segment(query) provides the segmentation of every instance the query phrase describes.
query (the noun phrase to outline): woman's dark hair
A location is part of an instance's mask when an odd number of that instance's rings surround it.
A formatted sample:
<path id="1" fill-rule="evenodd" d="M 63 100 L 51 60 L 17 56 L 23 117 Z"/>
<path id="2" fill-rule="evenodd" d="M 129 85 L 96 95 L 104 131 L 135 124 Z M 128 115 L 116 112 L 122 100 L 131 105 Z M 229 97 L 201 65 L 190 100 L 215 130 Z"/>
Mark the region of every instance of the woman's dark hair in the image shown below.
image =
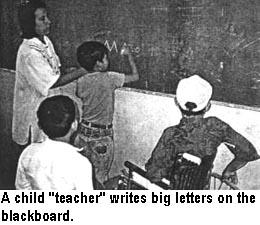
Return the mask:
<path id="1" fill-rule="evenodd" d="M 76 107 L 74 102 L 70 98 L 66 96 L 58 95 L 59 96 L 55 96 L 45 99 L 40 105 L 37 112 L 38 122 L 39 126 L 50 139 L 52 139 L 65 136 L 69 131 L 73 122 L 75 121 L 76 117 Z"/>
<path id="2" fill-rule="evenodd" d="M 93 71 L 94 67 L 99 60 L 101 63 L 105 55 L 108 55 L 108 51 L 107 47 L 103 44 L 99 42 L 95 41 L 87 41 L 80 45 L 77 50 L 77 59 L 79 64 L 88 71 Z"/>
<path id="3" fill-rule="evenodd" d="M 46 4 L 40 0 L 32 0 L 28 1 L 28 0 L 20 4 L 19 8 L 18 9 L 18 18 L 20 26 L 22 33 L 22 38 L 30 39 L 31 38 L 36 37 L 38 36 L 35 31 L 35 11 L 39 8 L 46 8 Z"/>

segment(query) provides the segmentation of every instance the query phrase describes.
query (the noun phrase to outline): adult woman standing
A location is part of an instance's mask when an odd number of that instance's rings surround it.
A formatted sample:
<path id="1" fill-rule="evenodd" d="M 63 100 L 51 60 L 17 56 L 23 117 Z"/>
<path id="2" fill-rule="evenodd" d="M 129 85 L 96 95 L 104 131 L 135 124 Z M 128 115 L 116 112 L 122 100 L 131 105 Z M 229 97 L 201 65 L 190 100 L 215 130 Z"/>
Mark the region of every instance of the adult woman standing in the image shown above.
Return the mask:
<path id="1" fill-rule="evenodd" d="M 53 95 L 53 89 L 52 88 L 64 85 L 84 75 L 84 70 L 79 69 L 71 73 L 60 76 L 60 63 L 59 58 L 56 54 L 52 43 L 46 35 L 49 34 L 51 22 L 48 17 L 45 3 L 44 3 L 39 0 L 29 0 L 22 2 L 18 10 L 18 14 L 22 35 L 23 41 L 19 48 L 16 61 L 16 74 L 14 96 L 13 114 L 12 135 L 13 140 L 23 148 L 28 144 L 32 142 L 39 142 L 44 140 L 44 136 L 37 124 L 36 111 L 41 101 L 48 96 Z"/>

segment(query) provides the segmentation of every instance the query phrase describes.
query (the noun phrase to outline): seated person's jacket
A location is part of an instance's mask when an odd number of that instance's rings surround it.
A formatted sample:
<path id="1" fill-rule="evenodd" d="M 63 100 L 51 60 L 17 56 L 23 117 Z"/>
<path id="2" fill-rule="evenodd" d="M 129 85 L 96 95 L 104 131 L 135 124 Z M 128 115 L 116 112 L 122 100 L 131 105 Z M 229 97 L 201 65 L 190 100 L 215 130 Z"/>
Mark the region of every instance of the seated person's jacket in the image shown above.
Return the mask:
<path id="1" fill-rule="evenodd" d="M 236 158 L 247 162 L 259 159 L 257 152 L 253 145 L 244 137 L 231 128 L 230 126 L 221 120 L 215 117 L 204 118 L 201 116 L 186 118 L 185 116 L 178 125 L 165 129 L 156 146 L 152 153 L 152 154 L 145 166 L 149 177 L 152 182 L 160 181 L 163 178 L 169 179 L 174 162 L 175 156 L 179 153 L 187 152 L 200 158 L 211 155 L 216 156 L 218 146 L 222 143 L 226 143 L 230 151 L 234 154 Z"/>

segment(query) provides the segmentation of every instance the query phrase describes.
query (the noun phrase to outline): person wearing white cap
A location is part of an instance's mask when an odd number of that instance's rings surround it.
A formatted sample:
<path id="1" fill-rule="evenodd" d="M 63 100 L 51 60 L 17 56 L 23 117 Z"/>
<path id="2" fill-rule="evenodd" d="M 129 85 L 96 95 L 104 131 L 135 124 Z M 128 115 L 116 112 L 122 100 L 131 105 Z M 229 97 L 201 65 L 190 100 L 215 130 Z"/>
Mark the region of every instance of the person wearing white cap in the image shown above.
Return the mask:
<path id="1" fill-rule="evenodd" d="M 182 111 L 186 112 L 183 114 L 199 114 L 203 113 L 200 111 L 205 111 L 209 109 L 211 96 L 212 96 L 213 89 L 212 87 L 208 82 L 197 75 L 194 75 L 190 77 L 185 79 L 182 79 L 179 83 L 177 87 L 176 94 L 176 99 L 181 111 Z"/>
<path id="2" fill-rule="evenodd" d="M 153 182 L 161 181 L 163 178 L 170 179 L 170 175 L 175 158 L 180 153 L 187 153 L 201 159 L 207 156 L 214 161 L 217 151 L 218 146 L 223 142 L 233 154 L 234 158 L 225 168 L 222 175 L 224 179 L 229 179 L 236 184 L 238 182 L 236 171 L 247 164 L 248 162 L 256 160 L 260 158 L 254 146 L 244 137 L 231 128 L 228 124 L 216 117 L 210 117 L 204 118 L 204 114 L 210 109 L 210 102 L 213 92 L 213 88 L 208 82 L 197 75 L 193 75 L 193 76 L 183 79 L 178 84 L 176 92 L 176 103 L 182 113 L 183 117 L 178 125 L 169 127 L 165 129 L 152 153 L 151 157 L 145 165 L 149 179 Z"/>

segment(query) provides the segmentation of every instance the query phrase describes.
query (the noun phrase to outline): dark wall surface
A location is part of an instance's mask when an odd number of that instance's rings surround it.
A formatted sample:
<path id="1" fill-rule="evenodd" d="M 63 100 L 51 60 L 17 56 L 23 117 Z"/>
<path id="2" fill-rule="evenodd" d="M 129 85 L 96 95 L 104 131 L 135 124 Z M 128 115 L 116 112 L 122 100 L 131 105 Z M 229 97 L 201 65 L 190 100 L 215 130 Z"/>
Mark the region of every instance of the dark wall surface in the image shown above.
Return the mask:
<path id="1" fill-rule="evenodd" d="M 21 152 L 17 145 L 12 140 L 11 134 L 12 126 L 12 115 L 13 99 L 13 95 L 15 75 L 14 71 L 6 70 L 0 68 L 0 103 L 1 101 L 0 108 L 0 166 L 0 189 L 14 189 L 14 184 L 17 164 L 19 156 Z"/>
<path id="2" fill-rule="evenodd" d="M 75 57 L 76 47 L 85 40 L 93 39 L 101 41 L 107 45 L 110 51 L 111 61 L 111 69 L 129 72 L 128 62 L 119 55 L 121 47 L 125 42 L 130 44 L 133 53 L 141 76 L 141 80 L 129 86 L 160 92 L 174 93 L 179 79 L 197 73 L 209 80 L 215 87 L 214 99 L 233 103 L 249 105 L 260 105 L 259 91 L 260 87 L 260 13 L 260 2 L 256 0 L 166 0 L 159 1 L 155 0 L 117 0 L 97 1 L 93 0 L 83 1 L 78 0 L 72 1 L 56 1 L 48 0 L 53 23 L 52 30 L 52 36 L 62 60 L 65 65 L 73 66 L 77 65 Z"/>
<path id="3" fill-rule="evenodd" d="M 254 0 L 138 0 L 46 0 L 49 10 L 52 23 L 50 36 L 54 43 L 64 67 L 78 66 L 76 60 L 76 48 L 84 41 L 93 39 L 106 43 L 110 51 L 111 61 L 111 69 L 129 73 L 129 66 L 126 59 L 122 58 L 119 53 L 124 42 L 130 44 L 133 53 L 140 73 L 141 79 L 129 86 L 138 88 L 167 93 L 175 93 L 176 85 L 181 78 L 197 73 L 209 80 L 215 88 L 214 99 L 233 103 L 256 106 L 260 104 L 260 7 L 260 1 Z M 0 33 L 1 47 L 1 67 L 13 69 L 15 64 L 15 55 L 20 42 L 18 25 L 16 16 L 18 0 L 11 1 L 2 0 Z"/>
<path id="4" fill-rule="evenodd" d="M 8 68 L 10 69 L 14 69 L 15 67 L 16 52 L 17 52 L 19 44 L 21 43 L 20 33 L 17 16 L 17 10 L 20 0 L 1 0 L 0 3 L 0 67 Z"/>

